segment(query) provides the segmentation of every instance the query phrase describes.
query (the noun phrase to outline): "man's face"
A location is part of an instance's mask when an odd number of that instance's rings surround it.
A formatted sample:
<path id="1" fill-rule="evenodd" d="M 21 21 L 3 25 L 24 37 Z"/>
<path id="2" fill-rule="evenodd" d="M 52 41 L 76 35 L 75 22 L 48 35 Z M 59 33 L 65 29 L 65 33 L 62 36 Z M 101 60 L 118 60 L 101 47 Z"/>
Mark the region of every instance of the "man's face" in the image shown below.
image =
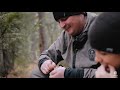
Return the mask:
<path id="1" fill-rule="evenodd" d="M 79 35 L 82 30 L 83 30 L 85 23 L 86 19 L 85 21 L 86 17 L 85 19 L 84 15 L 80 14 L 81 15 L 76 15 L 63 18 L 62 18 L 58 20 L 60 27 L 64 29 L 67 33 L 68 31 L 68 34 L 74 36 Z"/>
<path id="2" fill-rule="evenodd" d="M 120 66 L 120 54 L 114 54 L 101 51 L 96 50 L 96 54 L 95 59 L 96 61 L 102 63 L 100 64 L 106 65 L 104 66 L 110 65 L 116 68 L 119 68 Z"/>

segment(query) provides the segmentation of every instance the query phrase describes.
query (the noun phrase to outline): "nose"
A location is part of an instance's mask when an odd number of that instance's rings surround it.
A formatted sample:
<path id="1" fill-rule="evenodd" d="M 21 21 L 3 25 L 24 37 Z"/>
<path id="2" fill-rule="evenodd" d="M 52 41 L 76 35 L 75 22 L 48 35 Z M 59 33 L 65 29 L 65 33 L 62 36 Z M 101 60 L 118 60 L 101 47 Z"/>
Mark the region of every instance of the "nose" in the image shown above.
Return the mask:
<path id="1" fill-rule="evenodd" d="M 65 26 L 65 22 L 63 21 L 59 21 L 59 24 L 61 28 L 64 28 Z"/>
<path id="2" fill-rule="evenodd" d="M 101 58 L 97 56 L 95 56 L 95 61 L 101 63 L 103 62 L 102 58 Z"/>

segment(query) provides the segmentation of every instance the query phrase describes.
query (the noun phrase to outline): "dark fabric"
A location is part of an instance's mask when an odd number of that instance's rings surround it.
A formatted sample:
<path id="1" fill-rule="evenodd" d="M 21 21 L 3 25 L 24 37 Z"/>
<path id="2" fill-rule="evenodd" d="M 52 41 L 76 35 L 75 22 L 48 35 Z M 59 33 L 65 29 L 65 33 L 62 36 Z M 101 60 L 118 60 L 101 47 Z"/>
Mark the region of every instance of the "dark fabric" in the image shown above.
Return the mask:
<path id="1" fill-rule="evenodd" d="M 87 13 L 81 12 L 53 12 L 54 19 L 57 21 L 61 18 L 69 17 L 69 16 L 82 14 L 87 15 Z"/>
<path id="2" fill-rule="evenodd" d="M 65 70 L 64 77 L 67 78 L 83 78 L 84 74 L 84 69 L 80 68 L 78 69 L 66 68 Z"/>
<path id="3" fill-rule="evenodd" d="M 93 68 L 96 69 L 102 65 L 99 63 L 95 64 L 97 65 L 93 65 L 89 68 Z"/>
<path id="4" fill-rule="evenodd" d="M 95 19 L 95 20 L 93 24 L 91 26 L 89 31 L 90 31 L 89 33 L 90 43 L 92 47 L 98 50 L 107 52 L 111 53 L 115 53 L 116 54 L 120 53 L 120 12 L 105 12 L 101 14 Z"/>
<path id="5" fill-rule="evenodd" d="M 78 50 L 82 49 L 86 42 L 88 38 L 87 31 L 82 33 L 78 36 L 76 37 L 75 38 L 75 39 L 73 43 L 73 50 L 79 49 Z"/>

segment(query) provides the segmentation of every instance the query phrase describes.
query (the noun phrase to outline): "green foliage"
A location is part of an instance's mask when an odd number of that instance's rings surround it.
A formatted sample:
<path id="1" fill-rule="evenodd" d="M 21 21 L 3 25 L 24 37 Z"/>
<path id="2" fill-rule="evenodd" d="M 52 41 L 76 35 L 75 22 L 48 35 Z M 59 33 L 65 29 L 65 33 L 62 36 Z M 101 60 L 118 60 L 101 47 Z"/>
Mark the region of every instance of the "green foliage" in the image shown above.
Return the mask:
<path id="1" fill-rule="evenodd" d="M 18 62 L 22 62 L 22 61 L 24 62 L 26 60 L 31 60 L 30 56 L 31 52 L 30 47 L 31 49 L 30 42 L 31 44 L 31 39 L 30 41 L 32 34 L 34 34 L 36 31 L 37 33 L 36 28 L 38 27 L 35 27 L 35 13 L 25 12 L 0 12 L 0 55 L 1 53 L 0 58 L 0 66 L 1 64 L 0 70 L 3 71 L 5 70 L 1 70 L 5 68 L 5 67 L 10 68 L 10 67 L 14 67 L 14 62 L 18 60 Z M 5 56 L 4 54 L 2 58 L 2 55 L 4 51 L 6 51 Z M 9 62 L 9 64 L 7 64 L 5 63 Z M 7 56 L 8 58 L 4 57 Z"/>

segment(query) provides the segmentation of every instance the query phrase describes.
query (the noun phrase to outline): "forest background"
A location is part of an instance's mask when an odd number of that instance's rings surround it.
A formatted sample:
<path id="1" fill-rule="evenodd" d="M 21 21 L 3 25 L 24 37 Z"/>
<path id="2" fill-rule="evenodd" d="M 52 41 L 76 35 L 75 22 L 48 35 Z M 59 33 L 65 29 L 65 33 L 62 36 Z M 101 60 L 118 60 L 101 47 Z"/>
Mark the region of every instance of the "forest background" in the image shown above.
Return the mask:
<path id="1" fill-rule="evenodd" d="M 29 78 L 33 69 L 37 67 L 38 60 L 41 52 L 48 48 L 57 38 L 62 30 L 61 29 L 58 25 L 53 18 L 52 12 L 0 12 L 0 78 Z M 98 14 L 101 12 L 94 12 Z"/>

